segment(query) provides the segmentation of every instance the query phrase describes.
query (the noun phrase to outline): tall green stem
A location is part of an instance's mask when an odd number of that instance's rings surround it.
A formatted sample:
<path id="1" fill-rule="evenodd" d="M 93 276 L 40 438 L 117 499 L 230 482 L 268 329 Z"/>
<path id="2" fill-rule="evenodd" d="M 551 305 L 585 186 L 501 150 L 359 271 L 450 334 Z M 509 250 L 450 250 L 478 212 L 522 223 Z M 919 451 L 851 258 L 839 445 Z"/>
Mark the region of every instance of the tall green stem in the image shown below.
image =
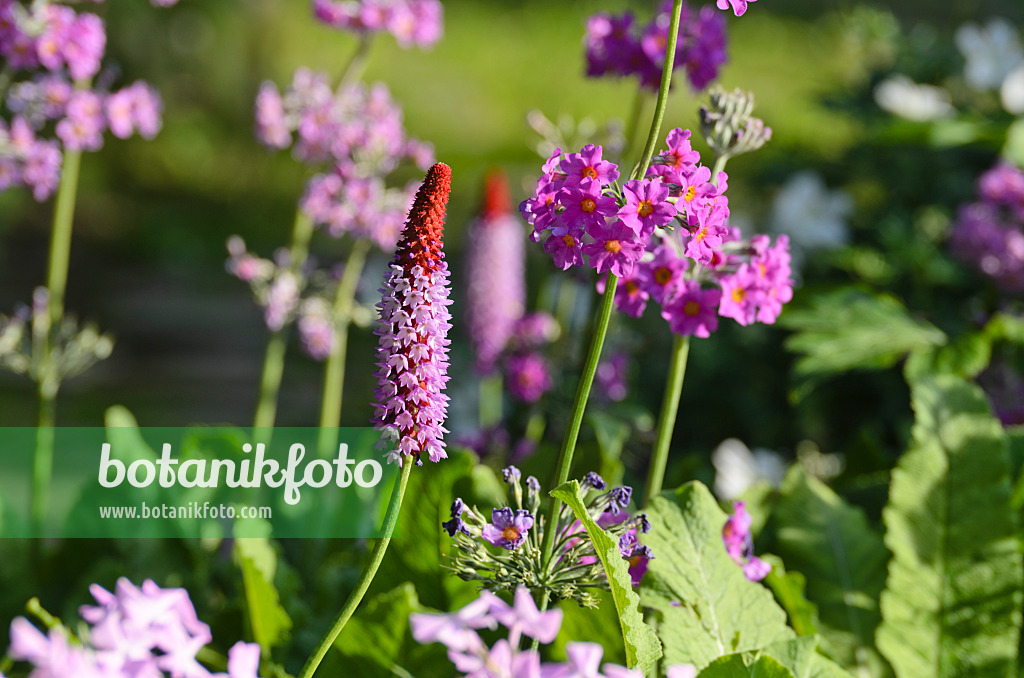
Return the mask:
<path id="1" fill-rule="evenodd" d="M 336 429 L 340 424 L 346 366 L 348 336 L 356 289 L 364 267 L 370 241 L 366 239 L 360 239 L 355 241 L 346 263 L 344 272 L 337 288 L 332 313 L 335 330 L 334 342 L 325 364 L 323 393 L 320 417 L 320 449 L 324 451 L 334 447 L 336 440 Z"/>
<path id="2" fill-rule="evenodd" d="M 689 352 L 690 336 L 675 335 L 668 377 L 663 398 L 654 450 L 649 469 L 643 501 L 643 506 L 647 506 L 652 498 L 660 494 L 664 478 L 670 445 L 678 410 Z"/>
<path id="3" fill-rule="evenodd" d="M 591 344 L 573 406 L 570 424 L 563 440 L 558 466 L 556 486 L 567 481 L 581 424 L 610 319 L 618 280 L 616 275 L 609 273 L 597 319 Z M 656 106 L 647 141 L 641 160 L 632 173 L 632 178 L 643 177 L 649 166 L 659 135 L 667 103 L 676 48 L 676 42 L 683 0 L 674 0 L 662 76 Z M 546 568 L 550 566 L 556 533 L 555 524 L 561 504 L 560 500 L 552 498 L 547 516 L 542 553 Z M 542 599 L 542 606 L 546 606 L 549 598 L 546 594 Z"/>
<path id="4" fill-rule="evenodd" d="M 259 398 L 254 421 L 256 442 L 268 443 L 267 432 L 275 423 L 278 394 L 282 378 L 289 326 L 285 326 L 271 334 L 267 347 L 262 373 Z M 313 231 L 313 222 L 300 208 L 296 214 L 290 246 L 290 269 L 292 274 L 296 276 L 301 290 L 302 285 L 301 276 L 308 254 L 308 247 Z"/>
<path id="5" fill-rule="evenodd" d="M 649 469 L 643 502 L 643 506 L 647 506 L 654 497 L 661 493 L 672 436 L 677 418 L 690 346 L 690 337 L 677 335 L 674 341 L 669 371 L 661 408 L 655 444 Z M 717 185 L 718 173 L 724 170 L 728 157 L 720 156 L 715 159 L 712 172 L 712 182 Z"/>
<path id="6" fill-rule="evenodd" d="M 370 585 L 383 559 L 398 519 L 409 476 L 414 464 L 411 458 L 406 457 L 403 464 L 401 474 L 395 485 L 385 516 L 380 537 L 377 541 L 372 552 L 370 562 L 331 627 L 321 639 L 299 674 L 298 678 L 311 678 L 319 666 L 322 660 L 341 632 L 348 621 L 354 613 Z"/>
<path id="7" fill-rule="evenodd" d="M 47 283 L 49 310 L 48 330 L 39 357 L 38 391 L 39 395 L 39 416 L 33 470 L 32 519 L 36 525 L 41 525 L 45 519 L 53 464 L 54 432 L 53 428 L 56 422 L 56 399 L 59 387 L 59 379 L 53 359 L 52 334 L 58 331 L 63 322 L 65 293 L 68 273 L 73 221 L 81 162 L 81 151 L 67 151 L 64 157 L 61 180 L 55 203 L 48 264 Z"/>

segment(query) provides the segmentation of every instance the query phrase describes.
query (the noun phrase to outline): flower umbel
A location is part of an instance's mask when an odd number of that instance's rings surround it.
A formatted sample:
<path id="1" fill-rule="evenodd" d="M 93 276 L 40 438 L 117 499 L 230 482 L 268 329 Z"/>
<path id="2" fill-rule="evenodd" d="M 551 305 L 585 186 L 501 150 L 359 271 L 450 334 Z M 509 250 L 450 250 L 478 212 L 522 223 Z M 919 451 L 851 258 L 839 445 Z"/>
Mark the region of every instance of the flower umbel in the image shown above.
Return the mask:
<path id="1" fill-rule="evenodd" d="M 373 424 L 392 439 L 387 459 L 400 465 L 410 455 L 418 465 L 424 452 L 433 463 L 447 457 L 443 437 L 448 398 L 443 392 L 448 379 L 448 332 L 450 328 L 448 270 L 442 247 L 445 210 L 451 187 L 451 169 L 439 162 L 431 167 L 417 194 L 402 237 L 381 292 L 382 298 L 378 305 L 380 322 L 376 332 L 379 336 L 377 406 Z"/>
<path id="2" fill-rule="evenodd" d="M 548 591 L 556 599 L 573 599 L 583 606 L 596 606 L 599 600 L 590 590 L 608 588 L 606 575 L 590 538 L 571 510 L 564 506 L 560 508 L 554 527 L 556 533 L 554 557 L 545 563 L 540 548 L 544 538 L 545 518 L 538 513 L 542 494 L 538 481 L 531 476 L 526 479 L 524 493 L 520 472 L 514 467 L 507 467 L 502 474 L 509 487 L 509 505 L 491 510 L 489 522 L 484 513 L 458 499 L 452 505 L 451 520 L 443 523 L 444 530 L 454 539 L 456 551 L 451 558 L 450 567 L 461 579 L 479 582 L 482 588 L 493 592 L 512 591 L 524 586 L 532 592 Z M 645 514 L 630 515 L 625 509 L 631 498 L 632 488 L 622 486 L 609 488 L 600 476 L 591 471 L 580 484 L 586 496 L 586 506 L 591 516 L 619 545 L 621 557 L 629 563 L 634 585 L 638 585 L 652 554 L 649 548 L 640 544 L 638 535 L 648 532 L 650 525 Z"/>

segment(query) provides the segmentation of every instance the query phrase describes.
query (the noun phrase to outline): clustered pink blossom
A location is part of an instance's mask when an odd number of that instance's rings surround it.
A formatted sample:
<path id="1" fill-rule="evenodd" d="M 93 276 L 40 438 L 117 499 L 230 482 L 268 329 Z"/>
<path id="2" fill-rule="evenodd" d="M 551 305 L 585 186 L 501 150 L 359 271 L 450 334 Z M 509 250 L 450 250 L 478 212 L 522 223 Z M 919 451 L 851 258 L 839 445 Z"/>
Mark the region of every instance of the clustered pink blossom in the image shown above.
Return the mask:
<path id="1" fill-rule="evenodd" d="M 743 242 L 739 230 L 729 225 L 726 173 L 713 177 L 710 169 L 700 164 L 700 154 L 692 150 L 689 130 L 673 129 L 667 136 L 667 149 L 655 158 L 644 179 L 627 181 L 620 193 L 615 181 L 619 176 L 618 166 L 603 159 L 601 146 L 585 146 L 580 153 L 561 154 L 560 148 L 547 160 L 533 196 L 521 203 L 521 212 L 533 227 L 533 240 L 545 238 L 544 247 L 561 269 L 587 264 L 599 273 L 611 272 L 619 278 L 615 301 L 618 310 L 638 318 L 652 299 L 661 306 L 661 314 L 675 334 L 707 337 L 717 329 L 719 316 L 731 318 L 740 324 L 774 323 L 784 306 L 793 297 L 788 236 L 780 235 L 774 244 L 762 234 Z M 597 286 L 603 293 L 604 279 Z"/>
<path id="2" fill-rule="evenodd" d="M 151 140 L 161 128 L 162 103 L 158 94 L 141 80 L 121 90 L 112 91 L 92 86 L 92 81 L 100 71 L 106 44 L 105 24 L 98 16 L 53 2 L 39 2 L 26 6 L 15 0 L 0 0 L 0 57 L 13 72 L 14 79 L 4 102 L 9 118 L 0 109 L 0 190 L 16 186 L 30 187 L 37 202 L 46 200 L 59 184 L 63 157 L 60 150 L 95 151 L 103 147 L 103 135 L 108 130 L 118 138 L 127 138 L 136 133 Z"/>
<path id="3" fill-rule="evenodd" d="M 243 239 L 238 236 L 232 236 L 226 244 L 230 256 L 226 264 L 226 270 L 240 280 L 249 284 L 258 305 L 263 309 L 265 323 L 270 331 L 278 331 L 293 320 L 300 303 L 300 282 L 292 268 L 290 256 L 287 250 L 282 249 L 277 252 L 274 261 L 260 258 L 248 251 Z"/>
<path id="4" fill-rule="evenodd" d="M 415 46 L 426 49 L 439 41 L 443 33 L 443 6 L 439 0 L 313 0 L 313 11 L 316 18 L 323 23 L 337 29 L 351 31 L 364 36 L 380 32 L 387 32 L 394 36 L 400 46 L 405 49 Z"/>
<path id="5" fill-rule="evenodd" d="M 1024 172 L 1010 164 L 1000 163 L 980 177 L 977 188 L 978 201 L 962 206 L 952 232 L 950 246 L 954 255 L 971 264 L 1005 291 L 1013 293 L 1024 292 Z"/>
<path id="6" fill-rule="evenodd" d="M 89 589 L 97 605 L 80 607 L 81 618 L 88 624 L 88 634 L 74 643 L 70 629 L 57 625 L 44 634 L 22 616 L 11 622 L 9 656 L 15 660 L 29 663 L 35 668 L 31 675 L 41 678 L 164 678 L 257 678 L 260 650 L 258 645 L 238 642 L 229 650 L 227 673 L 212 673 L 199 663 L 196 654 L 213 640 L 208 625 L 199 620 L 186 590 L 178 588 L 164 589 L 148 579 L 139 588 L 125 578 L 120 578 L 113 593 L 94 583 Z"/>
<path id="7" fill-rule="evenodd" d="M 303 69 L 296 71 L 292 83 L 282 94 L 272 82 L 263 83 L 255 101 L 256 137 L 271 150 L 292 147 L 293 156 L 299 161 L 317 168 L 329 168 L 309 180 L 300 205 L 314 222 L 336 238 L 348 233 L 357 238 L 369 238 L 386 251 L 395 246 L 416 185 L 390 189 L 384 180 L 402 161 L 411 161 L 424 170 L 433 163 L 433 150 L 430 145 L 408 136 L 403 126 L 402 111 L 392 99 L 386 85 L 344 84 L 333 91 L 326 74 Z"/>
<path id="8" fill-rule="evenodd" d="M 586 39 L 587 75 L 593 77 L 609 75 L 638 77 L 642 87 L 657 91 L 661 79 L 669 35 L 672 1 L 662 2 L 659 10 L 647 24 L 641 26 L 629 10 L 618 16 L 605 12 L 593 15 L 587 22 Z M 674 64 L 675 69 L 684 68 L 693 90 L 702 91 L 717 77 L 719 69 L 727 60 L 725 22 L 722 16 L 708 5 L 695 12 L 684 4 L 680 20 Z"/>
<path id="9" fill-rule="evenodd" d="M 521 648 L 530 646 L 529 642 L 521 642 L 524 636 L 547 645 L 555 640 L 562 624 L 563 612 L 559 609 L 540 611 L 527 588 L 521 587 L 515 590 L 512 606 L 490 592 L 482 591 L 480 597 L 460 610 L 449 614 L 433 613 L 412 613 L 409 619 L 413 637 L 420 644 L 441 643 L 447 647 L 449 659 L 460 675 L 475 678 L 642 678 L 642 671 L 610 663 L 602 664 L 603 648 L 599 643 L 573 642 L 565 645 L 566 662 L 541 662 L 539 650 Z M 500 624 L 509 634 L 489 646 L 480 636 L 479 630 L 497 630 Z M 672 678 L 693 677 L 696 671 L 689 665 L 668 667 L 666 674 Z"/>

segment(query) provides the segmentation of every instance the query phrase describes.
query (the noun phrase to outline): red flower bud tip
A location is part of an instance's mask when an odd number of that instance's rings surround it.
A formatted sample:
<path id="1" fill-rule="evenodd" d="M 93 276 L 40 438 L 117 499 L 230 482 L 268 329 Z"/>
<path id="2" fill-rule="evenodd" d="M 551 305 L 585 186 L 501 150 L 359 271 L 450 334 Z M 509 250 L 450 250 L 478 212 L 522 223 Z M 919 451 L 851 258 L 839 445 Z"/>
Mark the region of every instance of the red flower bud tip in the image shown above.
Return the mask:
<path id="1" fill-rule="evenodd" d="M 418 264 L 425 271 L 436 271 L 443 259 L 442 240 L 446 207 L 451 189 L 451 168 L 443 163 L 437 163 L 428 170 L 424 180 L 417 193 L 395 256 L 395 262 L 408 271 Z"/>
<path id="2" fill-rule="evenodd" d="M 510 192 L 506 175 L 501 169 L 495 168 L 488 172 L 485 178 L 484 191 L 484 201 L 481 215 L 484 221 L 489 221 L 510 213 L 511 209 L 511 201 Z"/>

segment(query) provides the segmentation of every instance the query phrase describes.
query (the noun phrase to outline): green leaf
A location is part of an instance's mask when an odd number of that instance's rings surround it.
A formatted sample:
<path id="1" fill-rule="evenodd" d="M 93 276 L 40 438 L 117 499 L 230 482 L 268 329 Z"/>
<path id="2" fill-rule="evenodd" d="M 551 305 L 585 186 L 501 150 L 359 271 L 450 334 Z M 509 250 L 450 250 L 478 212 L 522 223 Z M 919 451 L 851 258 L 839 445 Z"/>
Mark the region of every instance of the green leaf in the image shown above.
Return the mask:
<path id="1" fill-rule="evenodd" d="M 763 655 L 755 658 L 749 653 L 726 655 L 711 663 L 698 674 L 698 678 L 794 678 L 794 674 L 788 669 L 773 658 Z"/>
<path id="2" fill-rule="evenodd" d="M 267 538 L 252 537 L 235 539 L 235 554 L 241 569 L 248 616 L 254 640 L 260 645 L 267 657 L 271 648 L 282 644 L 287 638 L 292 625 L 291 619 L 280 603 L 278 592 L 274 584 L 278 556 Z"/>
<path id="3" fill-rule="evenodd" d="M 603 662 L 624 664 L 626 660 L 621 641 L 621 633 L 618 623 L 618 616 L 610 592 L 598 590 L 594 592 L 601 600 L 597 608 L 582 607 L 573 600 L 562 601 L 559 605 L 563 612 L 563 622 L 557 637 L 549 647 L 552 660 L 562 660 L 566 658 L 565 647 L 570 642 L 597 642 L 605 648 Z"/>
<path id="4" fill-rule="evenodd" d="M 1021 625 L 1021 608 L 1024 577 L 1017 512 L 1011 506 L 1010 473 L 1006 438 L 979 388 L 956 377 L 941 374 L 912 382 L 912 399 L 916 416 L 912 445 L 893 471 L 889 503 L 883 514 L 887 528 L 885 542 L 893 553 L 886 590 L 880 599 L 884 620 L 877 633 L 878 646 L 892 664 L 898 677 L 1007 676 L 1016 663 Z"/>
<path id="5" fill-rule="evenodd" d="M 796 361 L 795 374 L 803 379 L 803 384 L 797 388 L 797 395 L 805 395 L 823 377 L 855 369 L 884 369 L 890 367 L 909 353 L 946 343 L 946 334 L 928 323 L 912 318 L 903 305 L 893 297 L 868 294 L 850 287 L 816 297 L 810 308 L 789 310 L 780 319 L 780 324 L 796 332 L 786 340 L 786 349 L 803 355 Z"/>
<path id="6" fill-rule="evenodd" d="M 771 565 L 771 570 L 764 580 L 764 584 L 771 589 L 777 601 L 787 613 L 790 625 L 800 636 L 804 636 L 816 634 L 818 630 L 818 611 L 816 606 L 805 598 L 806 580 L 803 574 L 796 572 L 787 572 L 781 559 L 771 555 L 766 555 L 761 558 Z"/>
<path id="7" fill-rule="evenodd" d="M 645 675 L 655 666 L 662 655 L 662 647 L 654 630 L 645 623 L 639 609 L 639 598 L 633 588 L 627 562 L 621 557 L 617 544 L 591 517 L 584 504 L 577 481 L 569 481 L 550 492 L 551 496 L 561 500 L 572 510 L 588 534 L 601 561 L 607 576 L 622 632 L 628 668 L 639 668 Z"/>
<path id="8" fill-rule="evenodd" d="M 659 635 L 664 645 L 666 666 L 689 663 L 700 669 L 723 655 L 763 648 L 772 643 L 791 639 L 796 635 L 786 624 L 786 615 L 765 587 L 747 580 L 742 571 L 726 553 L 721 534 L 727 517 L 704 485 L 693 482 L 653 499 L 648 514 L 652 527 L 644 539 L 655 555 L 641 588 L 642 604 L 657 611 Z"/>
<path id="9" fill-rule="evenodd" d="M 885 567 L 888 555 L 881 537 L 871 529 L 863 512 L 847 504 L 823 483 L 807 475 L 800 466 L 795 466 L 788 473 L 780 490 L 781 496 L 773 516 L 776 526 L 776 551 L 790 569 L 800 572 L 807 580 L 807 599 L 818 606 L 821 632 L 827 652 L 846 668 L 859 670 L 862 675 L 877 675 L 886 673 L 884 662 L 874 649 L 874 632 L 881 620 L 877 601 L 885 582 Z"/>

